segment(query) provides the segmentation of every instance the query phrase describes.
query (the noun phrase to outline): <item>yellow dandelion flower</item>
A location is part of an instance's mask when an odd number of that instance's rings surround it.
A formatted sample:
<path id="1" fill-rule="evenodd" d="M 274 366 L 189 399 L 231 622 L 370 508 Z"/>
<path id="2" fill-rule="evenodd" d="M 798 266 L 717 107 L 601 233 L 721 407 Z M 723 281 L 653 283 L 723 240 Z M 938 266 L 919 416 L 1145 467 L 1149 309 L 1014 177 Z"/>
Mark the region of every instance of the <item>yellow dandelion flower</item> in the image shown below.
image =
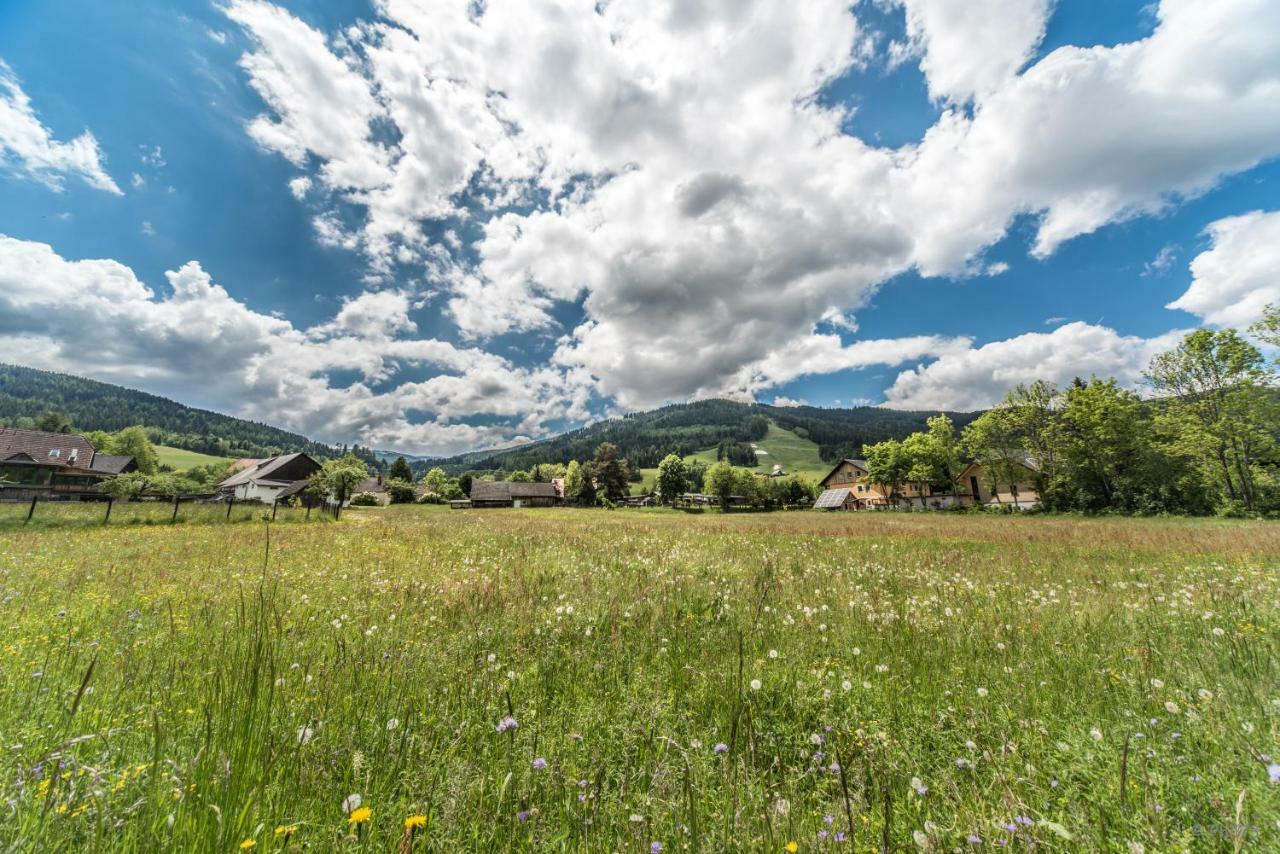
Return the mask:
<path id="1" fill-rule="evenodd" d="M 349 824 L 354 825 L 361 824 L 369 820 L 372 814 L 371 808 L 367 807 L 360 807 L 351 812 L 349 818 Z"/>
<path id="2" fill-rule="evenodd" d="M 411 830 L 424 827 L 427 823 L 426 815 L 410 815 L 404 819 L 404 829 Z"/>
<path id="3" fill-rule="evenodd" d="M 254 848 L 256 845 L 256 841 L 251 838 L 245 838 L 239 845 L 240 850 L 248 850 Z"/>
<path id="4" fill-rule="evenodd" d="M 785 847 L 786 851 L 791 854 L 795 854 L 798 850 L 798 846 L 797 842 L 793 840 L 788 842 Z"/>
<path id="5" fill-rule="evenodd" d="M 290 836 L 296 833 L 298 825 L 294 824 L 288 825 L 277 825 L 274 831 L 275 836 Z"/>

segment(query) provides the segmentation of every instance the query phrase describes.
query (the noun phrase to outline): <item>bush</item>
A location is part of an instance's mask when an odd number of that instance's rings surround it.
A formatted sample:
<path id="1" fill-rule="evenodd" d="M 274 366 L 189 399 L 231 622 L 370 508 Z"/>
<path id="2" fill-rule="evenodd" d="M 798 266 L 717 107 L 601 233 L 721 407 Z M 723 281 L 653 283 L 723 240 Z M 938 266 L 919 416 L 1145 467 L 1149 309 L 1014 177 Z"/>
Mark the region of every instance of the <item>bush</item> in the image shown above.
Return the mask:
<path id="1" fill-rule="evenodd" d="M 381 502 L 375 493 L 367 492 L 361 492 L 353 495 L 349 502 L 351 506 L 379 506 Z"/>
<path id="2" fill-rule="evenodd" d="M 416 504 L 438 505 L 446 503 L 447 499 L 436 493 L 432 492 L 428 492 L 418 497 Z"/>
<path id="3" fill-rule="evenodd" d="M 412 484 L 408 482 L 399 480 L 388 480 L 385 485 L 386 492 L 389 496 L 391 504 L 396 504 L 413 503 L 416 499 L 416 493 Z"/>

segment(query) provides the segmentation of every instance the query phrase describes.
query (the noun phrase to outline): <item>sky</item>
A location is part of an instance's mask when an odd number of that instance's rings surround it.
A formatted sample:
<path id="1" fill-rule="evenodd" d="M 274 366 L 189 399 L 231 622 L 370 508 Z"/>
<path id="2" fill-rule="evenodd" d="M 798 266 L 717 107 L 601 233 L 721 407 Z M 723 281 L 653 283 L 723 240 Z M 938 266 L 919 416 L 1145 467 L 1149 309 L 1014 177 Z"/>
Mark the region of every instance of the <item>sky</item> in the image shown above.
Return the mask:
<path id="1" fill-rule="evenodd" d="M 1140 388 L 1148 360 L 1197 326 L 1246 326 L 1280 298 L 1280 7 L 1272 0 L 810 0 L 288 0 L 0 2 L 0 361 L 93 377 L 336 441 L 426 455 L 523 442 L 619 413 L 711 396 L 789 404 L 971 410 L 991 406 L 1016 383 L 1100 375 Z"/>

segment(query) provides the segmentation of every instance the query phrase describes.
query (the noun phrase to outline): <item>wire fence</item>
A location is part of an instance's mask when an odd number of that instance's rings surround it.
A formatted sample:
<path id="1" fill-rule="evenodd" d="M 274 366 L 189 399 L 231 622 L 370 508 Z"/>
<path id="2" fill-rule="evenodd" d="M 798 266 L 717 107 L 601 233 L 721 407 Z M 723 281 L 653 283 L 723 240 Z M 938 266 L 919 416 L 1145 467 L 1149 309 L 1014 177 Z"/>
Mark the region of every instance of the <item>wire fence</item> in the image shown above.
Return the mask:
<path id="1" fill-rule="evenodd" d="M 228 524 L 259 520 L 273 520 L 279 522 L 307 522 L 332 521 L 333 515 L 330 508 L 247 502 L 211 501 L 204 496 L 131 500 L 106 500 L 72 501 L 33 497 L 17 501 L 0 499 L 0 530 L 27 527 L 47 527 L 107 525 Z"/>

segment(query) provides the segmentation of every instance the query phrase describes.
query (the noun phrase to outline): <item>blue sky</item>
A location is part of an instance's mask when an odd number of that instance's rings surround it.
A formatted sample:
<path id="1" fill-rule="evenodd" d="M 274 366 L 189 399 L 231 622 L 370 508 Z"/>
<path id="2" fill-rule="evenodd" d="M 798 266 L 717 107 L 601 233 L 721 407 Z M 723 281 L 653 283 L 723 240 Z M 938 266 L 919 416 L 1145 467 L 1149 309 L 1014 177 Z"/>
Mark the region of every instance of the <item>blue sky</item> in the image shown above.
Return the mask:
<path id="1" fill-rule="evenodd" d="M 659 2 L 472 4 L 429 0 L 60 3 L 0 4 L 0 317 L 0 359 L 87 375 L 338 440 L 437 454 L 522 440 L 622 411 L 707 396 L 832 405 L 871 403 L 918 409 L 987 407 L 1012 383 L 1100 372 L 1135 386 L 1148 359 L 1194 325 L 1246 325 L 1268 301 L 1278 301 L 1280 21 L 1275 5 L 1259 0 L 1120 2 L 1097 0 L 866 0 L 851 4 Z"/>

